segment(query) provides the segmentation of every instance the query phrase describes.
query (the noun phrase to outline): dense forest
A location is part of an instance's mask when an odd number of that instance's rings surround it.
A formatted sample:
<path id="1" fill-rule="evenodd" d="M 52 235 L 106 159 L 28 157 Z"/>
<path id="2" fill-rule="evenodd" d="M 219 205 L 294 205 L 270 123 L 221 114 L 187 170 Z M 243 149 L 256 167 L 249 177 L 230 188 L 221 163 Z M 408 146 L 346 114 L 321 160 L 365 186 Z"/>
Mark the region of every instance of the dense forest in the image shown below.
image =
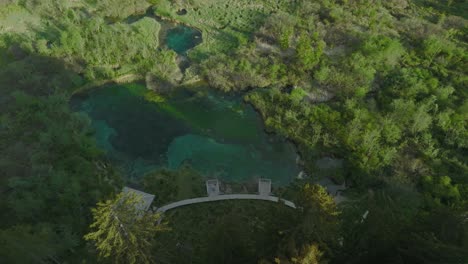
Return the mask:
<path id="1" fill-rule="evenodd" d="M 468 263 L 468 4 L 462 0 L 168 0 L 0 0 L 0 263 L 308 263 Z M 229 202 L 218 205 L 200 205 L 180 209 L 164 217 L 148 212 L 142 215 L 134 210 L 134 197 L 123 199 L 120 191 L 129 181 L 97 145 L 89 118 L 70 109 L 69 100 L 73 94 L 105 83 L 144 81 L 148 87 L 173 87 L 200 82 L 224 93 L 239 95 L 259 112 L 268 132 L 284 136 L 297 146 L 306 177 L 276 190 L 277 194 L 292 200 L 299 206 L 298 211 L 267 203 Z M 203 194 L 203 176 L 186 165 L 177 170 L 158 170 L 147 174 L 136 183 L 141 189 L 158 195 L 155 201 L 158 205 Z M 201 30 L 203 42 L 183 55 L 189 66 L 180 67 L 181 56 L 166 47 L 161 37 L 163 21 L 177 22 Z M 322 157 L 343 161 L 343 168 L 326 175 L 338 183 L 346 183 L 346 201 L 337 205 L 323 187 L 314 183 L 324 174 L 316 166 Z M 193 185 L 184 191 L 170 179 L 184 179 Z"/>

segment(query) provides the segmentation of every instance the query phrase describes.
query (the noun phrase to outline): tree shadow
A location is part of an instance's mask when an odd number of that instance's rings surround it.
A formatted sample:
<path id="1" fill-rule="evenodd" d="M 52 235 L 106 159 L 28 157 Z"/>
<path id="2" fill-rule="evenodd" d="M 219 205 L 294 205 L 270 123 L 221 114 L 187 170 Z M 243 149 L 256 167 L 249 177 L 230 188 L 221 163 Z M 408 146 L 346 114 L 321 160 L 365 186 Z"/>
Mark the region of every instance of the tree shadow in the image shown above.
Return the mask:
<path id="1" fill-rule="evenodd" d="M 15 115 L 18 109 L 17 100 L 14 94 L 20 93 L 39 98 L 43 98 L 54 95 L 61 95 L 65 100 L 70 96 L 72 92 L 86 81 L 78 72 L 74 71 L 71 65 L 60 59 L 40 55 L 22 48 L 22 43 L 14 41 L 7 41 L 5 46 L 0 49 L 0 53 L 4 59 L 0 68 L 0 120 L 0 136 L 6 136 L 11 134 L 8 130 L 8 123 L 5 118 L 5 126 L 2 126 L 3 119 L 1 119 L 3 115 L 10 115 L 10 118 L 16 119 Z M 6 183 L 10 177 L 24 177 L 29 176 L 30 167 L 28 168 L 30 162 L 27 154 L 20 151 L 22 142 L 16 142 L 8 141 L 4 138 L 5 145 L 0 146 L 0 156 L 8 154 L 14 156 L 7 159 L 12 162 L 0 163 L 0 194 L 8 190 Z M 35 133 L 38 131 L 19 131 L 22 133 Z M 64 120 L 55 120 L 59 124 Z"/>
<path id="2" fill-rule="evenodd" d="M 74 68 L 72 64 L 68 63 L 61 59 L 46 56 L 33 53 L 29 51 L 22 49 L 20 43 L 12 43 L 7 47 L 0 51 L 5 54 L 8 60 L 0 70 L 0 81 L 2 85 L 0 88 L 0 94 L 2 98 L 10 94 L 15 91 L 21 91 L 34 96 L 45 96 L 57 93 L 61 93 L 70 94 L 75 89 L 87 82 Z"/>
<path id="3" fill-rule="evenodd" d="M 465 19 L 468 19 L 468 2 L 465 0 L 455 0 L 451 1 L 447 0 L 417 0 L 413 2 L 420 7 L 430 7 L 442 13 L 444 13 L 448 15 L 452 15 L 461 17 Z"/>

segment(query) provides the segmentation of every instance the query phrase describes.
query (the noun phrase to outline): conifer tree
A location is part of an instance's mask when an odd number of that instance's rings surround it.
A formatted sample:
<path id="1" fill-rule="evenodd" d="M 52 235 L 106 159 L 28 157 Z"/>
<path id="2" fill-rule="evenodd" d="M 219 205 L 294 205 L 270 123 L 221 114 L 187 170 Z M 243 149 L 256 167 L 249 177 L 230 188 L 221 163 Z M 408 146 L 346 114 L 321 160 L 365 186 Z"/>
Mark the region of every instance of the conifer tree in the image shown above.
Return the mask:
<path id="1" fill-rule="evenodd" d="M 301 191 L 298 203 L 302 208 L 302 220 L 298 227 L 296 235 L 296 242 L 300 244 L 308 244 L 313 242 L 317 242 L 319 246 L 327 247 L 336 244 L 338 239 L 339 219 L 339 215 L 340 213 L 332 197 L 328 194 L 324 187 L 317 184 L 305 184 Z"/>
<path id="2" fill-rule="evenodd" d="M 166 225 L 159 223 L 161 219 L 161 215 L 150 212 L 140 210 L 138 205 L 142 202 L 142 198 L 134 194 L 128 193 L 125 194 L 121 193 L 113 199 L 98 203 L 96 208 L 92 209 L 94 222 L 89 227 L 93 230 L 84 236 L 85 240 L 92 241 L 96 247 L 100 258 L 108 259 L 111 258 L 114 263 L 155 263 L 154 259 L 150 252 L 152 246 L 152 242 L 159 232 L 167 230 Z"/>

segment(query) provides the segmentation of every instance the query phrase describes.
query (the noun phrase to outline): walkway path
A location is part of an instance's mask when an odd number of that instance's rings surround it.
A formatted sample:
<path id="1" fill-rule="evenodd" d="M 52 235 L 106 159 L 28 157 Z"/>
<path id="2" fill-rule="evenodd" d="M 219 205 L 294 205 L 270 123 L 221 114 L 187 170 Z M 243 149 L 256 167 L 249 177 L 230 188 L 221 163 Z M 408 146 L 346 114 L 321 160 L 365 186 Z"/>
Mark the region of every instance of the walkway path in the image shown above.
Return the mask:
<path id="1" fill-rule="evenodd" d="M 227 200 L 262 200 L 274 202 L 281 202 L 285 205 L 292 208 L 297 209 L 294 203 L 290 201 L 273 196 L 264 195 L 246 194 L 231 194 L 229 195 L 219 195 L 189 199 L 179 201 L 165 205 L 157 209 L 157 211 L 162 213 L 175 208 L 187 205 L 209 202 Z"/>

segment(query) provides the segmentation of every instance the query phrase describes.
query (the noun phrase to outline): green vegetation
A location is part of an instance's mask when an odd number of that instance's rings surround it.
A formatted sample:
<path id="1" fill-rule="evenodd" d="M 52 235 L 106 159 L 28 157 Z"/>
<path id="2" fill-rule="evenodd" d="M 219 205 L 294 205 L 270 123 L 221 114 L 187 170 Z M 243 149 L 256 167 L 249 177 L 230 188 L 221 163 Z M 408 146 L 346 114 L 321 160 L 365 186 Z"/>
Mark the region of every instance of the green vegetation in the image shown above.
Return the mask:
<path id="1" fill-rule="evenodd" d="M 5 256 L 7 262 L 15 262 L 19 256 L 26 263 L 31 263 L 59 259 L 68 254 L 71 249 L 82 246 L 81 235 L 87 228 L 89 217 L 89 207 L 113 191 L 113 186 L 120 186 L 120 181 L 115 172 L 105 160 L 102 154 L 95 146 L 90 136 L 87 121 L 70 111 L 65 97 L 58 95 L 39 97 L 26 94 L 16 85 L 18 90 L 2 110 L 2 119 L 0 133 L 1 157 L 0 162 L 2 169 L 0 174 L 1 186 L 2 229 L 1 248 L 5 250 L 0 255 Z M 38 245 L 45 245 L 47 250 L 37 249 Z M 23 239 L 30 245 L 23 247 Z M 36 73 L 35 78 L 41 77 L 41 73 Z M 35 244 L 37 240 L 45 242 Z"/>
<path id="2" fill-rule="evenodd" d="M 159 55 L 157 51 L 160 26 L 154 19 L 148 18 L 144 18 L 130 25 L 121 23 L 117 23 L 109 25 L 104 20 L 99 18 L 93 19 L 77 19 L 74 17 L 69 20 L 63 20 L 58 28 L 54 28 L 57 32 L 57 37 L 50 40 L 39 39 L 35 44 L 37 51 L 42 55 L 46 55 L 64 58 L 83 68 L 83 72 L 86 78 L 91 80 L 98 79 L 106 79 L 132 72 L 137 72 L 141 73 L 150 71 L 155 67 L 155 63 L 149 59 Z M 46 47 L 48 42 L 50 42 L 50 48 Z M 75 16 L 80 14 L 71 13 Z M 39 34 L 46 34 L 42 32 Z"/>
<path id="3" fill-rule="evenodd" d="M 161 219 L 161 215 L 149 212 L 141 211 L 140 206 L 143 202 L 141 198 L 132 193 L 125 194 L 121 193 L 111 200 L 98 203 L 97 208 L 92 209 L 94 222 L 90 226 L 94 231 L 83 236 L 85 239 L 93 242 L 99 252 L 99 257 L 110 259 L 115 263 L 127 263 L 131 264 L 142 263 L 152 263 L 151 249 L 152 241 L 158 233 L 168 229 L 162 224 L 158 224 Z"/>
<path id="4" fill-rule="evenodd" d="M 300 0 L 296 1 L 274 0 L 102 0 L 5 0 L 0 5 L 0 263 L 104 263 L 120 261 L 124 263 L 464 263 L 468 261 L 468 175 L 467 12 L 466 0 L 404 0 Z M 158 233 L 167 226 L 155 224 L 158 215 L 136 213 L 133 202 L 116 195 L 125 183 L 137 184 L 139 188 L 156 195 L 155 206 L 204 194 L 203 175 L 185 166 L 177 170 L 159 169 L 136 181 L 124 176 L 96 144 L 89 118 L 70 111 L 69 100 L 72 93 L 112 81 L 136 80 L 145 80 L 149 89 L 145 100 L 165 102 L 165 92 L 184 82 L 202 80 L 214 89 L 240 95 L 260 113 L 267 131 L 285 136 L 296 144 L 305 173 L 304 177 L 274 192 L 293 201 L 299 206 L 296 211 L 277 204 L 231 201 L 181 208 L 166 213 L 172 231 Z M 202 30 L 203 42 L 185 55 L 179 55 L 163 45 L 164 24 L 161 19 L 173 20 Z M 349 189 L 344 192 L 348 200 L 337 206 L 323 188 L 313 183 L 324 174 L 317 162 L 325 158 L 340 160 L 343 164 L 334 180 L 345 180 Z M 222 115 L 223 122 L 233 122 Z"/>
<path id="5" fill-rule="evenodd" d="M 38 15 L 30 13 L 27 9 L 19 5 L 13 4 L 3 6 L 0 3 L 0 33 L 14 32 L 23 33 L 27 33 L 30 25 L 35 25 L 36 27 L 40 20 Z"/>
<path id="6" fill-rule="evenodd" d="M 172 227 L 171 231 L 162 235 L 158 244 L 169 245 L 165 247 L 159 246 L 158 254 L 168 263 L 186 263 L 191 261 L 195 263 L 255 263 L 257 259 L 276 254 L 277 248 L 285 235 L 292 223 L 288 216 L 295 215 L 292 209 L 262 201 L 251 202 L 247 201 L 227 201 L 223 202 L 200 204 L 181 208 L 167 213 L 167 218 Z M 176 245 L 178 241 L 180 244 L 181 248 Z"/>
<path id="7" fill-rule="evenodd" d="M 162 262 L 175 263 L 186 263 L 191 261 L 196 263 L 276 263 L 274 259 L 281 259 L 285 264 L 288 259 L 317 258 L 326 259 L 323 252 L 330 249 L 327 245 L 338 233 L 338 212 L 335 204 L 322 188 L 316 185 L 308 186 L 299 192 L 303 210 L 296 210 L 277 204 L 260 201 L 231 201 L 193 205 L 168 212 L 166 216 L 172 228 L 170 232 L 161 234 L 156 247 Z M 317 229 L 315 220 L 321 221 L 320 225 L 326 223 L 328 228 Z M 320 242 L 309 244 L 302 246 L 302 241 L 319 240 L 323 238 Z"/>
<path id="8" fill-rule="evenodd" d="M 171 171 L 166 169 L 149 173 L 143 177 L 143 190 L 148 193 L 153 193 L 158 194 L 154 201 L 154 206 L 160 206 L 176 201 L 204 196 L 206 192 L 203 179 L 197 172 L 188 166 L 184 165 L 176 171 Z"/>
<path id="9" fill-rule="evenodd" d="M 165 78 L 167 70 L 161 70 L 161 66 L 152 58 L 172 58 L 172 61 L 165 61 L 168 67 L 176 61 L 171 51 L 158 50 L 160 25 L 154 18 L 145 17 L 133 23 L 129 23 L 119 20 L 138 12 L 144 12 L 148 4 L 144 1 L 113 1 L 99 1 L 97 5 L 90 4 L 86 1 L 26 1 L 23 5 L 13 4 L 7 4 L 0 23 L 4 23 L 5 33 L 2 37 L 4 47 L 18 41 L 20 48 L 27 52 L 44 56 L 58 58 L 71 64 L 74 71 L 83 75 L 89 80 L 96 80 L 109 79 L 131 73 L 136 73 L 143 76 L 150 71 Z M 11 16 L 21 16 L 27 12 L 35 14 L 25 18 L 24 27 L 30 30 L 23 34 L 18 34 L 26 30 L 15 26 L 15 30 L 8 30 L 8 22 Z"/>
<path id="10" fill-rule="evenodd" d="M 241 45 L 245 45 L 249 37 L 250 33 L 255 31 L 261 24 L 264 19 L 272 12 L 279 10 L 288 6 L 288 1 L 280 0 L 263 0 L 259 1 L 245 0 L 230 0 L 224 1 L 210 0 L 188 1 L 152 0 L 156 14 L 165 18 L 182 22 L 202 30 L 204 43 L 196 48 L 193 52 L 193 59 L 199 59 L 222 52 L 227 52 Z M 178 15 L 177 12 L 184 9 L 188 12 L 184 15 Z"/>

